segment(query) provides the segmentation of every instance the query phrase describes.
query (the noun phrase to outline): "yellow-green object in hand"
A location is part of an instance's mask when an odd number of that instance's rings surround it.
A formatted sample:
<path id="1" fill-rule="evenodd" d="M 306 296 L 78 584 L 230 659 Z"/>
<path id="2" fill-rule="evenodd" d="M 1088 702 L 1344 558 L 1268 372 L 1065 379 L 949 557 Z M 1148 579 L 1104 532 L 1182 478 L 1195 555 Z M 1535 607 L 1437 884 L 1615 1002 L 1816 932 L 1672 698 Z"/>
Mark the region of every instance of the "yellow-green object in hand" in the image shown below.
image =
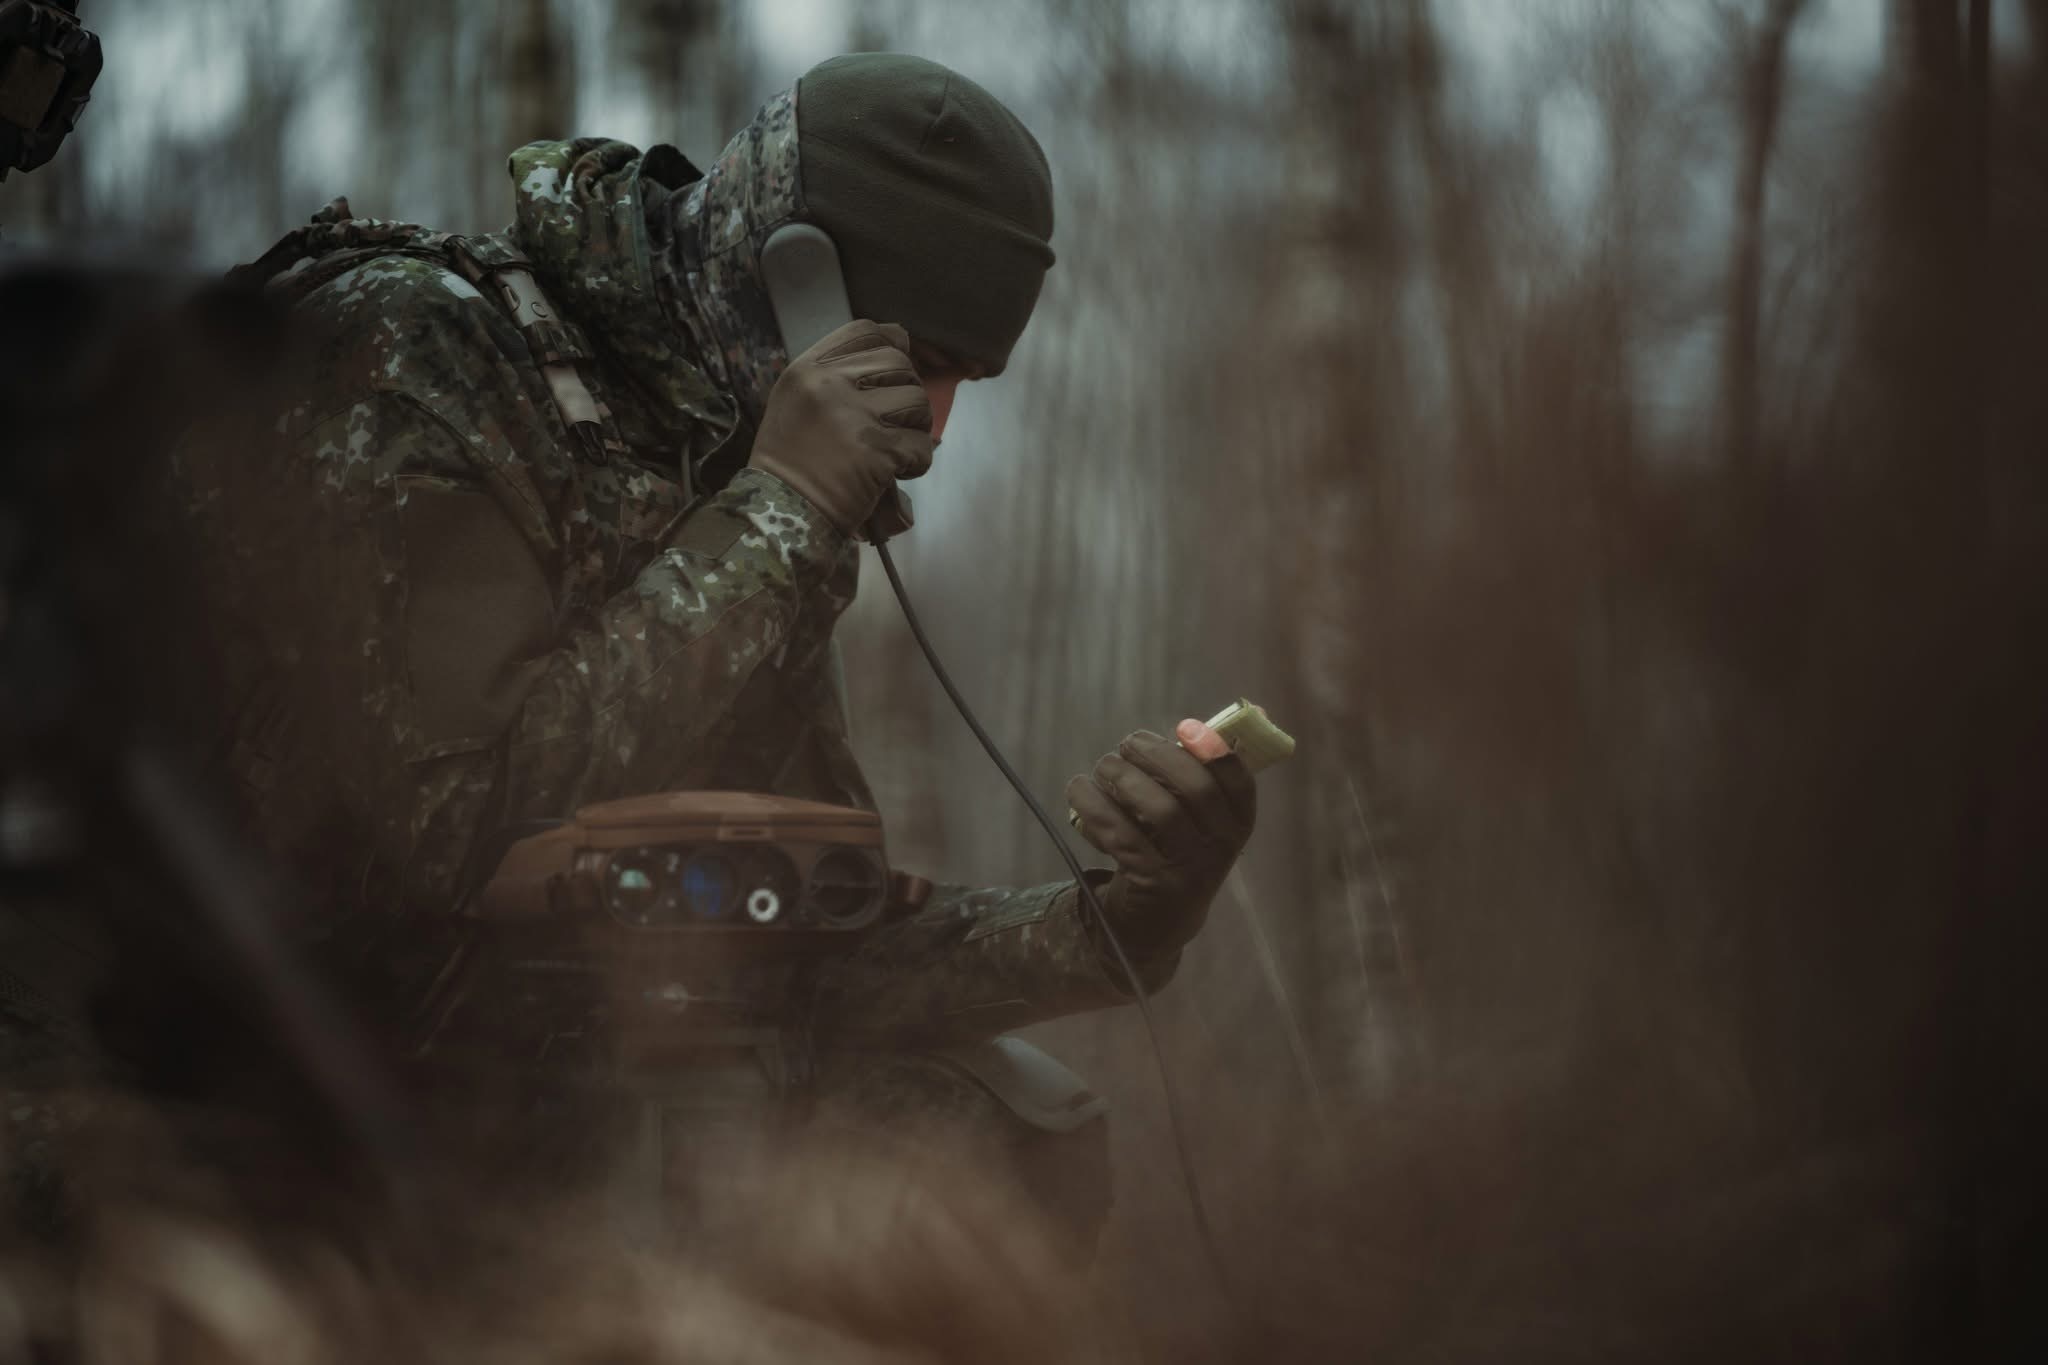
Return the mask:
<path id="1" fill-rule="evenodd" d="M 1241 698 L 1229 704 L 1206 722 L 1241 758 L 1249 771 L 1255 774 L 1292 756 L 1296 746 L 1295 740 L 1270 719 L 1263 707 Z M 1079 829 L 1079 814 L 1070 808 L 1068 815 L 1070 825 Z"/>
<path id="2" fill-rule="evenodd" d="M 1262 707 L 1241 698 L 1226 707 L 1205 723 L 1222 736 L 1244 761 L 1248 769 L 1255 774 L 1292 756 L 1296 746 L 1295 740 L 1274 723 Z"/>

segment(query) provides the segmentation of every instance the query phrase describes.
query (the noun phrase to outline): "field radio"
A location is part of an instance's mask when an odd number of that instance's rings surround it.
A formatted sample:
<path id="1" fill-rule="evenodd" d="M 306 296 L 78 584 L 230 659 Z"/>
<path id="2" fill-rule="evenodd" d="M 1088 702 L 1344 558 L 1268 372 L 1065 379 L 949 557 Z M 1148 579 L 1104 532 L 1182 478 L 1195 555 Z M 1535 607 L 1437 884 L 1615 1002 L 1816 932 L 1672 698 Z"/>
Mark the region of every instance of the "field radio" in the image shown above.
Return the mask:
<path id="1" fill-rule="evenodd" d="M 568 823 L 513 843 L 475 902 L 475 914 L 494 922 L 539 916 L 632 934 L 701 936 L 734 942 L 816 940 L 819 947 L 874 925 L 892 899 L 922 901 L 919 879 L 891 876 L 884 851 L 880 818 L 874 812 L 747 792 L 667 792 L 586 806 Z"/>
<path id="2" fill-rule="evenodd" d="M 468 910 L 473 932 L 443 970 L 423 1009 L 416 1055 L 451 1060 L 487 1057 L 548 1073 L 629 1080 L 701 1065 L 708 1049 L 786 1053 L 791 1029 L 801 1030 L 805 984 L 816 963 L 857 946 L 869 929 L 923 905 L 931 883 L 888 868 L 880 818 L 874 812 L 752 792 L 692 791 L 659 793 L 590 805 L 568 821 L 512 841 Z"/>

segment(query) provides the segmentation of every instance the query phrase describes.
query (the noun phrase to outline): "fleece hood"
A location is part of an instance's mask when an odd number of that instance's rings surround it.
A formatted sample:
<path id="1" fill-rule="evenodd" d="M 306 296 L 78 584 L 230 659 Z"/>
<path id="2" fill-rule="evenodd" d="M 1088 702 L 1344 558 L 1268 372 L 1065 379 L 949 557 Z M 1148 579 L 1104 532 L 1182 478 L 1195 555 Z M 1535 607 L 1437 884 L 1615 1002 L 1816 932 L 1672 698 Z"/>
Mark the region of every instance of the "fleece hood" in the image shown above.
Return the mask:
<path id="1" fill-rule="evenodd" d="M 657 147 L 644 157 L 631 145 L 606 138 L 531 143 L 510 155 L 516 214 L 510 235 L 527 256 L 548 296 L 584 331 L 609 364 L 626 373 L 663 427 L 680 430 L 694 425 L 722 434 L 732 429 L 736 414 L 716 375 L 699 361 L 688 337 L 665 316 L 655 286 L 643 206 L 648 197 L 662 197 L 697 174 L 673 148 Z"/>
<path id="2" fill-rule="evenodd" d="M 660 144 L 643 155 L 627 143 L 595 138 L 529 144 L 511 155 L 510 167 L 515 189 L 514 238 L 530 258 L 546 290 L 654 402 L 679 416 L 729 431 L 736 418 L 756 426 L 769 391 L 788 360 L 761 275 L 759 249 L 769 234 L 801 213 L 793 91 L 770 101 L 728 145 L 707 174 L 699 174 L 675 148 Z"/>
<path id="3" fill-rule="evenodd" d="M 663 306 L 715 379 L 737 398 L 748 420 L 757 425 L 769 392 L 788 361 L 762 273 L 760 249 L 778 228 L 803 218 L 795 88 L 769 99 L 750 123 L 729 141 L 708 172 L 685 189 L 647 207 L 654 277 Z"/>

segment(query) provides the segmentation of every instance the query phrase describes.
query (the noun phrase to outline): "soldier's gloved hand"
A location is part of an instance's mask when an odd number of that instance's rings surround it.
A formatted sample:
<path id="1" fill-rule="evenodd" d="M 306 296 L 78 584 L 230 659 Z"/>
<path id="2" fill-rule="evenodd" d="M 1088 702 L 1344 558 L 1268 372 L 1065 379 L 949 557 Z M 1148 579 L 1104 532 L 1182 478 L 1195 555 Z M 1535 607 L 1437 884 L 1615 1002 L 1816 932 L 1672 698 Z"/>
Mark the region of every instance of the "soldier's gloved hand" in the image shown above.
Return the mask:
<path id="1" fill-rule="evenodd" d="M 1177 726 L 1180 743 L 1144 730 L 1135 731 L 1099 760 L 1091 774 L 1072 777 L 1064 792 L 1085 839 L 1117 862 L 1118 870 L 1101 897 L 1104 910 L 1134 963 L 1180 948 L 1200 929 L 1209 905 L 1249 837 L 1256 819 L 1256 785 L 1242 759 L 1210 727 L 1190 718 Z"/>
<path id="2" fill-rule="evenodd" d="M 898 325 L 857 319 L 828 334 L 791 362 L 772 389 L 748 463 L 784 480 L 844 532 L 859 535 L 879 505 L 895 509 L 899 500 L 889 496 L 895 480 L 918 478 L 930 468 L 933 450 L 931 406 L 909 355 L 908 334 Z M 890 535 L 908 525 L 905 518 L 884 528 Z"/>

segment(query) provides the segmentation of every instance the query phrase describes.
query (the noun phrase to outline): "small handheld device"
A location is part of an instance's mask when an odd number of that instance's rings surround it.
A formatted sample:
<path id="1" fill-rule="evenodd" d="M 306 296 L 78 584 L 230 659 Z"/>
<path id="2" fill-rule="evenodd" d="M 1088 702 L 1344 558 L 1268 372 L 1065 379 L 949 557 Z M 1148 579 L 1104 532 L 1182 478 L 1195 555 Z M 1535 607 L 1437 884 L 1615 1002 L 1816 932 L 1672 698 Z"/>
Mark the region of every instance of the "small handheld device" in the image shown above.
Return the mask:
<path id="1" fill-rule="evenodd" d="M 1292 756 L 1296 747 L 1294 739 L 1271 720 L 1264 708 L 1241 697 L 1224 708 L 1206 722 L 1209 728 L 1217 732 L 1244 762 L 1248 770 L 1255 774 Z M 1070 808 L 1068 812 L 1069 825 L 1079 829 L 1079 814 Z"/>
<path id="2" fill-rule="evenodd" d="M 1250 772 L 1257 773 L 1291 757 L 1296 747 L 1294 739 L 1274 723 L 1263 708 L 1241 697 L 1209 719 L 1207 725 L 1218 733 L 1242 759 Z"/>

